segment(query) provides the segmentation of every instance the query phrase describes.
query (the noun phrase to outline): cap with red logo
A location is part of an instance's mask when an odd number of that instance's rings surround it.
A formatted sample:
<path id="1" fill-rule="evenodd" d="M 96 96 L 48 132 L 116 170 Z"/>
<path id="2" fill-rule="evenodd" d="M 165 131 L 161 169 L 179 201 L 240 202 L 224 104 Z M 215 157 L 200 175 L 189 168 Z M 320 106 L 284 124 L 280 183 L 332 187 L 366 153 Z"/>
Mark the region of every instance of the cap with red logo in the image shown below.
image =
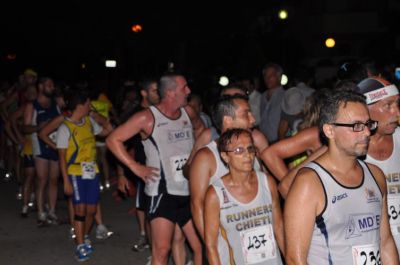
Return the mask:
<path id="1" fill-rule="evenodd" d="M 357 91 L 365 96 L 366 96 L 366 103 L 368 104 L 372 104 L 378 101 L 391 96 L 399 94 L 397 87 L 386 80 L 381 78 L 377 78 L 375 77 L 373 78 L 369 78 L 365 79 L 359 83 L 358 83 L 357 87 Z"/>

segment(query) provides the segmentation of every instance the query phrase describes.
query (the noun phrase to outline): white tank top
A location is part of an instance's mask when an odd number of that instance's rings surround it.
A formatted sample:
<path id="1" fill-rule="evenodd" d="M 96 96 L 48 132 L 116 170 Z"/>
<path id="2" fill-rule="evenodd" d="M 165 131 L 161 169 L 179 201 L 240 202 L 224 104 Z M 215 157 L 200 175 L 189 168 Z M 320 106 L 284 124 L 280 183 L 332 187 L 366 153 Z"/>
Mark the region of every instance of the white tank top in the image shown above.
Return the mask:
<path id="1" fill-rule="evenodd" d="M 211 177 L 209 181 L 209 185 L 210 185 L 214 182 L 221 179 L 224 175 L 228 174 L 229 171 L 222 161 L 217 146 L 217 144 L 214 140 L 205 146 L 208 148 L 212 153 L 214 157 L 216 165 L 216 169 L 213 176 Z M 225 239 L 222 238 L 221 231 L 219 231 L 218 242 L 218 247 L 220 258 L 220 263 L 223 264 L 229 264 L 230 257 L 229 256 L 229 248 L 227 243 Z M 259 164 L 257 159 L 255 159 L 254 166 L 255 170 L 260 170 L 260 164 Z"/>
<path id="2" fill-rule="evenodd" d="M 315 223 L 308 255 L 308 264 L 312 265 L 329 264 L 351 265 L 358 264 L 370 264 L 364 262 L 367 257 L 369 261 L 373 257 L 380 260 L 380 226 L 382 203 L 382 195 L 379 187 L 375 179 L 363 161 L 358 160 L 363 172 L 363 176 L 361 184 L 357 187 L 347 187 L 339 183 L 331 174 L 318 164 L 313 162 L 306 166 L 316 172 L 323 186 L 325 194 L 325 207 L 321 215 L 316 217 L 316 223 Z"/>
<path id="3" fill-rule="evenodd" d="M 386 177 L 387 191 L 388 212 L 390 225 L 392 233 L 396 243 L 397 249 L 400 255 L 400 130 L 398 127 L 393 135 L 393 141 L 394 145 L 392 154 L 388 159 L 384 160 L 377 160 L 372 157 L 367 155 L 365 161 L 375 165 L 379 167 L 384 173 Z"/>
<path id="4" fill-rule="evenodd" d="M 273 229 L 272 197 L 269 188 L 266 175 L 262 172 L 256 171 L 258 183 L 258 189 L 257 194 L 251 202 L 247 203 L 243 203 L 237 200 L 231 195 L 221 179 L 216 180 L 212 185 L 215 190 L 220 202 L 220 225 L 222 230 L 222 234 L 226 235 L 226 241 L 229 247 L 230 258 L 230 263 L 223 264 L 234 264 L 238 265 L 245 264 L 264 264 L 262 265 L 282 264 L 280 253 L 274 234 Z"/>
<path id="5" fill-rule="evenodd" d="M 155 107 L 151 105 L 150 110 L 154 117 L 154 124 L 152 133 L 148 138 L 142 141 L 146 157 L 146 165 L 160 169 L 160 177 L 154 182 L 147 182 L 145 188 L 145 193 L 149 196 L 155 196 L 162 193 L 167 193 L 172 195 L 185 196 L 189 195 L 188 181 L 183 175 L 182 169 L 188 158 L 193 146 L 194 141 L 193 136 L 193 128 L 189 117 L 183 107 L 180 110 L 181 114 L 179 118 L 173 120 L 167 117 Z"/>

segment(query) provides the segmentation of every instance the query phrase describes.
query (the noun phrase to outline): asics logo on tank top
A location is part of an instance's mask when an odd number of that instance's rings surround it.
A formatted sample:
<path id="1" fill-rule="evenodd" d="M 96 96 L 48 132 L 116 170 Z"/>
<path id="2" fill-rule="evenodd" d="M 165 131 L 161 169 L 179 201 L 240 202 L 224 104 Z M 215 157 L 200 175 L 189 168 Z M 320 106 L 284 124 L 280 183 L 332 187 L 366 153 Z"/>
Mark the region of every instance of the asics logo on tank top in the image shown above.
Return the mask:
<path id="1" fill-rule="evenodd" d="M 338 195 L 334 195 L 332 198 L 332 202 L 333 204 L 338 201 L 344 199 L 348 197 L 347 193 L 345 193 Z"/>
<path id="2" fill-rule="evenodd" d="M 160 122 L 162 123 L 158 123 L 157 126 L 158 127 L 160 127 L 168 124 L 168 122 Z"/>

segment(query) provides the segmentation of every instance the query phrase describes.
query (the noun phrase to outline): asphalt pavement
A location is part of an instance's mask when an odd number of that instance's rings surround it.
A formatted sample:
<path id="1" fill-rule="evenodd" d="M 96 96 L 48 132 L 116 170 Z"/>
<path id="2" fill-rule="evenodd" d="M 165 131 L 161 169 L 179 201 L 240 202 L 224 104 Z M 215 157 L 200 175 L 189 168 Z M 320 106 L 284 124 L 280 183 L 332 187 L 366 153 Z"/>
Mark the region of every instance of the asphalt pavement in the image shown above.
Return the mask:
<path id="1" fill-rule="evenodd" d="M 6 181 L 2 178 L 0 182 L 0 265 L 63 265 L 78 264 L 74 256 L 75 244 L 69 236 L 70 225 L 67 224 L 38 228 L 36 224 L 37 212 L 30 212 L 29 217 L 24 219 L 20 217 L 20 213 L 22 202 L 16 198 L 17 185 L 14 180 Z M 138 227 L 135 216 L 127 212 L 133 207 L 134 203 L 132 197 L 125 200 L 118 201 L 115 196 L 115 186 L 110 190 L 106 191 L 101 194 L 101 199 L 104 223 L 114 233 L 110 238 L 102 240 L 96 239 L 94 228 L 91 234 L 91 238 L 94 251 L 89 261 L 83 263 L 88 264 L 108 265 L 112 264 L 131 265 L 135 264 L 142 265 L 146 264 L 150 251 L 146 250 L 140 253 L 131 251 L 131 248 L 138 235 Z M 61 217 L 67 219 L 67 205 L 62 195 L 59 195 L 57 210 L 57 214 Z"/>

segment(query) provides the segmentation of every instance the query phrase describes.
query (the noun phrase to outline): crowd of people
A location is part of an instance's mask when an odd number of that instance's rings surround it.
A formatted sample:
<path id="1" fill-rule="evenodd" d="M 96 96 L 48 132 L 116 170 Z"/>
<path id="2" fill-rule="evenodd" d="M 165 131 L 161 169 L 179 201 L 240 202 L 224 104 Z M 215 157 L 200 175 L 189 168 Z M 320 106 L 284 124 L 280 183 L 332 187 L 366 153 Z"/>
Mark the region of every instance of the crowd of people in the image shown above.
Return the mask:
<path id="1" fill-rule="evenodd" d="M 328 88 L 312 88 L 312 76 L 303 69 L 296 75 L 294 85 L 287 89 L 281 85 L 282 67 L 274 63 L 267 63 L 261 72 L 267 90 L 261 93 L 254 82 L 247 78 L 222 87 L 213 105 L 203 103 L 201 94 L 193 94 L 183 73 L 170 71 L 155 79 L 145 79 L 127 88 L 125 100 L 117 109 L 108 99 L 104 90 L 92 89 L 90 84 L 79 83 L 69 87 L 56 87 L 50 77 L 39 77 L 31 68 L 25 71 L 18 83 L 3 93 L 1 104 L 2 146 L 11 152 L 7 159 L 3 153 L 4 166 L 21 184 L 22 204 L 21 217 L 28 217 L 33 195 L 36 200 L 37 225 L 41 227 L 61 222 L 56 213 L 57 192 L 60 181 L 68 201 L 71 230 L 76 242 L 75 256 L 79 262 L 89 260 L 94 250 L 89 236 L 92 226 L 96 222 L 96 236 L 107 238 L 111 233 L 103 223 L 99 197 L 101 190 L 110 188 L 110 175 L 118 176 L 118 189 L 121 194 L 129 194 L 135 189 L 135 203 L 140 233 L 132 251 L 151 250 L 150 265 L 167 264 L 171 253 L 175 264 L 182 265 L 187 263 L 186 242 L 190 248 L 192 264 L 399 264 L 400 242 L 400 128 L 399 92 L 393 80 L 370 65 L 353 62 L 344 64 L 339 68 L 337 81 Z"/>

